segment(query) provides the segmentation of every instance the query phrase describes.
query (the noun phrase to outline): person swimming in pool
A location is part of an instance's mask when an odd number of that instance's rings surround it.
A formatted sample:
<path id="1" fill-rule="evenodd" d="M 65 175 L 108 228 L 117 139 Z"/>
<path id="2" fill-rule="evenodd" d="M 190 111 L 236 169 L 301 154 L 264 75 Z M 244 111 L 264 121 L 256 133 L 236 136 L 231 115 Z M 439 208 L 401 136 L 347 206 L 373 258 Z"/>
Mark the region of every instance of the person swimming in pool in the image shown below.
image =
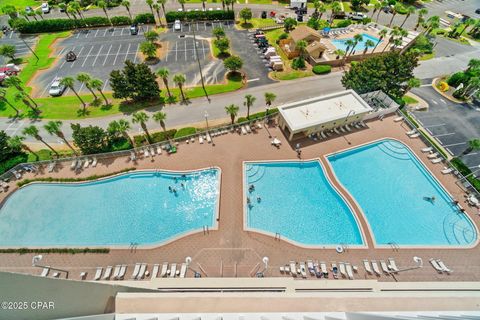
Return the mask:
<path id="1" fill-rule="evenodd" d="M 257 198 L 257 202 L 260 203 L 261 202 L 261 198 L 259 195 Z"/>

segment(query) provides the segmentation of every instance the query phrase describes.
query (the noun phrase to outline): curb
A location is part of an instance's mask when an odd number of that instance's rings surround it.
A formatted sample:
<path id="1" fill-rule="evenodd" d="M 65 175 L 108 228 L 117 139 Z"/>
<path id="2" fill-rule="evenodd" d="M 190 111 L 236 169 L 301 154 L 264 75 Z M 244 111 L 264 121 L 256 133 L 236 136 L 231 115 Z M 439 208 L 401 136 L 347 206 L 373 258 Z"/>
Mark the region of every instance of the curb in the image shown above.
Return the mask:
<path id="1" fill-rule="evenodd" d="M 460 104 L 465 102 L 466 101 L 461 101 L 454 98 L 446 94 L 438 89 L 435 84 L 437 81 L 441 79 L 441 78 L 438 77 L 433 79 L 431 84 L 433 89 L 438 93 L 444 97 L 445 98 L 452 102 Z"/>

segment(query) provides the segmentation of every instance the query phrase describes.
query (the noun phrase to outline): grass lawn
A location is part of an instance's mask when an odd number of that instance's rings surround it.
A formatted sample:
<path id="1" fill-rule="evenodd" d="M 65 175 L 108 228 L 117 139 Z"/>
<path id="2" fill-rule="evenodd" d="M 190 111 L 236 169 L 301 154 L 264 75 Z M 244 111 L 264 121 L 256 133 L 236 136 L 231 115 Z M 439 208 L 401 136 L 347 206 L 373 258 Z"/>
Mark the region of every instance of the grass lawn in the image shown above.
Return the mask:
<path id="1" fill-rule="evenodd" d="M 0 7 L 2 7 L 8 5 L 13 5 L 17 8 L 24 10 L 26 6 L 30 6 L 33 8 L 37 7 L 41 5 L 41 1 L 29 0 L 1 0 L 0 3 Z M 1 8 L 0 10 L 1 12 Z"/>
<path id="2" fill-rule="evenodd" d="M 186 0 L 185 4 L 186 3 L 202 3 L 202 0 Z M 206 3 L 219 3 L 221 5 L 222 2 L 219 0 L 205 0 Z"/>
<path id="3" fill-rule="evenodd" d="M 236 75 L 229 76 L 226 84 L 222 84 L 210 85 L 205 86 L 208 95 L 212 95 L 234 91 L 239 89 L 243 86 L 242 79 L 240 74 L 234 74 Z M 193 87 L 184 89 L 185 96 L 190 99 L 204 96 L 204 92 L 202 86 Z M 170 90 L 175 97 L 178 102 L 181 97 L 180 91 L 177 87 Z M 162 90 L 162 96 L 166 98 L 167 94 L 166 90 Z"/>
<path id="4" fill-rule="evenodd" d="M 342 2 L 344 9 L 345 12 L 351 12 L 352 10 L 350 2 L 344 2 L 346 1 Z"/>
<path id="5" fill-rule="evenodd" d="M 406 104 L 415 104 L 419 102 L 415 99 L 409 96 L 406 95 L 402 97 L 402 99 L 405 103 Z"/>
<path id="6" fill-rule="evenodd" d="M 435 52 L 431 52 L 433 53 L 424 54 L 420 56 L 419 60 L 423 61 L 431 59 L 435 57 Z"/>
<path id="7" fill-rule="evenodd" d="M 308 70 L 291 70 L 289 71 L 280 71 L 282 72 L 273 71 L 272 76 L 273 74 L 273 78 L 280 80 L 291 80 L 312 76 L 314 75 L 312 71 Z"/>
<path id="8" fill-rule="evenodd" d="M 275 20 L 270 18 L 265 19 L 259 18 L 251 18 L 253 19 L 248 20 L 247 24 L 243 24 L 243 20 L 239 21 L 236 22 L 236 26 L 240 29 L 244 29 L 259 28 L 271 26 L 276 24 Z"/>

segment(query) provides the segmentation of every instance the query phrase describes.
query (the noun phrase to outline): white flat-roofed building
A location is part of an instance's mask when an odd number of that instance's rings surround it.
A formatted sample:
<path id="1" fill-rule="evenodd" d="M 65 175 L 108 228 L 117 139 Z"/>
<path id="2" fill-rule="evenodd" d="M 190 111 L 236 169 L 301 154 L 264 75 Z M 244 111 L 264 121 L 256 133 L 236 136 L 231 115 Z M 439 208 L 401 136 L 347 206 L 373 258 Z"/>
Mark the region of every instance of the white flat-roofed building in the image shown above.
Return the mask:
<path id="1" fill-rule="evenodd" d="M 348 90 L 292 103 L 278 107 L 280 113 L 279 124 L 284 131 L 289 140 L 293 140 L 306 137 L 311 134 L 344 126 L 351 123 L 360 121 L 369 113 L 373 111 L 372 107 L 366 102 L 353 90 Z"/>

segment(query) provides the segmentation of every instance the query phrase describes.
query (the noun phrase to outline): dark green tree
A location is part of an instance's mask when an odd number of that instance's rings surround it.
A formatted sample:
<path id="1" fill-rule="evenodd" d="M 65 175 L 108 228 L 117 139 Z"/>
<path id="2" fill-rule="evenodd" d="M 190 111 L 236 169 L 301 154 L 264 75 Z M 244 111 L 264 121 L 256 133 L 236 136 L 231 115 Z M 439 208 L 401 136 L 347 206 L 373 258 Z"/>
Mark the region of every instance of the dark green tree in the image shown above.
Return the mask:
<path id="1" fill-rule="evenodd" d="M 97 126 L 93 126 L 81 127 L 80 124 L 75 124 L 71 123 L 72 133 L 72 137 L 75 145 L 80 149 L 83 154 L 92 154 L 99 153 L 107 151 L 108 143 L 108 135 L 106 131 L 102 128 Z"/>
<path id="2" fill-rule="evenodd" d="M 125 99 L 130 98 L 136 101 L 141 101 L 155 99 L 159 97 L 161 91 L 157 82 L 157 76 L 145 63 L 136 64 L 127 59 L 124 69 L 121 71 L 115 70 L 110 73 L 110 84 L 112 88 L 114 98 L 121 98 Z"/>
<path id="3" fill-rule="evenodd" d="M 234 73 L 241 69 L 243 65 L 243 62 L 241 58 L 237 56 L 231 56 L 224 60 L 224 65 L 226 69 L 233 73 Z"/>
<path id="4" fill-rule="evenodd" d="M 113 98 L 120 99 L 128 99 L 130 90 L 129 84 L 125 76 L 121 71 L 117 70 L 113 70 L 110 74 L 110 78 L 109 80 L 113 93 Z"/>

